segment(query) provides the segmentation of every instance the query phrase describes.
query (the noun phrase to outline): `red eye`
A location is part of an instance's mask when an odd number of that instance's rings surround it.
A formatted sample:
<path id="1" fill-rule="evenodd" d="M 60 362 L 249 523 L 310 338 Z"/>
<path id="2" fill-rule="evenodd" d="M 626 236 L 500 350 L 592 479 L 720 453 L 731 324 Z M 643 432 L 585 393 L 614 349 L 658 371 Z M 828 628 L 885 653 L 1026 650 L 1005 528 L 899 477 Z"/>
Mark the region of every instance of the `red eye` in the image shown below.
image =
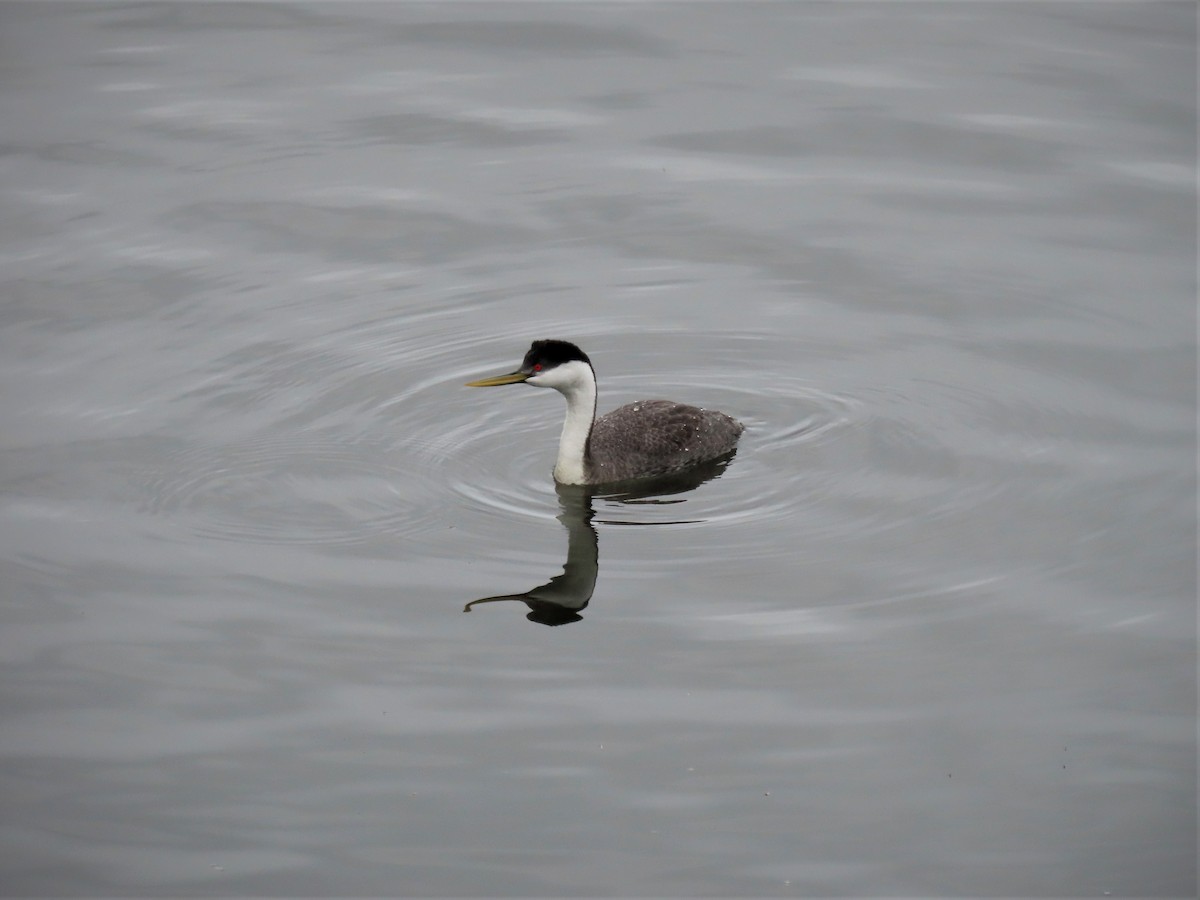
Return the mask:
<path id="1" fill-rule="evenodd" d="M 543 367 L 542 364 L 534 364 L 533 368 L 532 366 L 534 372 L 538 372 L 542 370 Z"/>

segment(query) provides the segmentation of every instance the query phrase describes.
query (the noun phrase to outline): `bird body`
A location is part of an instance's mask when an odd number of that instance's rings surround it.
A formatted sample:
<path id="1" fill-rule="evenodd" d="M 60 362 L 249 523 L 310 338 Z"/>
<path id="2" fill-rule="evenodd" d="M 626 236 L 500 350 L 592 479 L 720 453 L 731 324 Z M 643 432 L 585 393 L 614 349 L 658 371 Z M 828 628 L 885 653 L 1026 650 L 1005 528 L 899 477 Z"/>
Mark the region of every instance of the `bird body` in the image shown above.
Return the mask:
<path id="1" fill-rule="evenodd" d="M 600 481 L 613 481 L 666 474 L 718 457 L 733 450 L 743 429 L 741 424 L 725 414 L 667 400 L 653 399 L 626 404 L 596 420 L 591 434 L 590 455 L 593 472 Z"/>
<path id="2" fill-rule="evenodd" d="M 567 407 L 553 478 L 561 484 L 601 484 L 667 475 L 733 452 L 744 425 L 723 413 L 666 400 L 642 400 L 627 404 L 601 417 L 595 417 L 597 393 L 595 373 L 588 356 L 573 343 L 556 340 L 534 341 L 517 372 L 469 383 L 469 386 L 493 386 L 515 383 L 554 388 L 565 396 Z"/>

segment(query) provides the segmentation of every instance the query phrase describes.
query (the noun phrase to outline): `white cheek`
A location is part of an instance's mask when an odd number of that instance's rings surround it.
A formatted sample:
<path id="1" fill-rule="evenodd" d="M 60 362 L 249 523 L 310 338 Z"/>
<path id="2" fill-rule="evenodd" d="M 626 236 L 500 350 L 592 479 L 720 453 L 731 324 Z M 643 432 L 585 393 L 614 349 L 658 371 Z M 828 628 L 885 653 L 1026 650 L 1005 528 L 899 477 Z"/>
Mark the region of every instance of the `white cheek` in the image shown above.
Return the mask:
<path id="1" fill-rule="evenodd" d="M 585 380 L 585 372 L 590 373 L 585 364 L 576 361 L 572 361 L 555 367 L 544 372 L 528 378 L 525 383 L 537 387 L 555 388 L 561 391 L 575 388 Z"/>

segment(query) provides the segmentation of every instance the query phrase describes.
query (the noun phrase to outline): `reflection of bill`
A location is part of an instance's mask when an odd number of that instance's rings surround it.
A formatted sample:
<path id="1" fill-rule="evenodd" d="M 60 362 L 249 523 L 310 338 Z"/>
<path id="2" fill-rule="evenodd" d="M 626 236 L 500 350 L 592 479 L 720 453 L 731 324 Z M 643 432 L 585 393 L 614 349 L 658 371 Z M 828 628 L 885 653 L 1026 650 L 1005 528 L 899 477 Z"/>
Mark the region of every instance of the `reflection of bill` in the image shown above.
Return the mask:
<path id="1" fill-rule="evenodd" d="M 561 512 L 557 517 L 568 531 L 567 558 L 562 572 L 546 583 L 523 593 L 486 597 L 467 603 L 463 612 L 470 612 L 476 605 L 501 601 L 521 601 L 530 608 L 526 618 L 534 622 L 553 626 L 579 621 L 593 594 L 598 574 L 598 537 L 592 522 L 594 515 L 593 498 L 597 496 L 620 503 L 655 503 L 653 498 L 688 491 L 721 474 L 732 457 L 732 453 L 722 458 L 673 476 L 627 485 L 608 485 L 602 492 L 580 486 L 556 485 Z"/>
<path id="2" fill-rule="evenodd" d="M 557 490 L 561 509 L 558 519 L 567 528 L 568 538 L 567 559 L 562 573 L 545 584 L 524 593 L 487 597 L 467 603 L 463 612 L 468 612 L 478 604 L 510 600 L 522 601 L 529 606 L 528 620 L 547 625 L 560 625 L 581 620 L 580 611 L 587 606 L 593 593 L 598 571 L 598 541 L 595 529 L 591 523 L 594 513 L 589 492 L 581 488 L 561 485 Z"/>

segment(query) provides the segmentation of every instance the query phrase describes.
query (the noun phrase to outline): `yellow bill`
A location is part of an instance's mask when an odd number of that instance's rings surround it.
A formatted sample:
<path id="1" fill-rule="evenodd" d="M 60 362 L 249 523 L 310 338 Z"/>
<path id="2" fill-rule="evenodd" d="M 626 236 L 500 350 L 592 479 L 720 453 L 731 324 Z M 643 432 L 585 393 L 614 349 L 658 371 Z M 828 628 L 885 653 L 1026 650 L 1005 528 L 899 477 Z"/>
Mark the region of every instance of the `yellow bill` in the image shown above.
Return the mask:
<path id="1" fill-rule="evenodd" d="M 518 371 L 508 374 L 495 376 L 467 383 L 465 386 L 478 387 L 498 386 L 503 385 L 523 382 L 529 378 L 531 374 Z"/>

